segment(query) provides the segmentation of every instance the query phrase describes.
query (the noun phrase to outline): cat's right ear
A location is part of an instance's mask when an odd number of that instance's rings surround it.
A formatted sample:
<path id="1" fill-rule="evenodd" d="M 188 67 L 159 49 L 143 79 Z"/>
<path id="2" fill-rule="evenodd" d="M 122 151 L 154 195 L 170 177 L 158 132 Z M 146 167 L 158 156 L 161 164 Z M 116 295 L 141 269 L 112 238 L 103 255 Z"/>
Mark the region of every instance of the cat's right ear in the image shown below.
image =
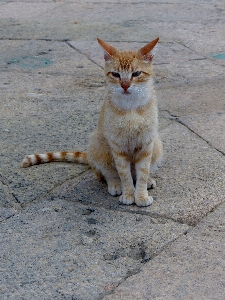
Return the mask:
<path id="1" fill-rule="evenodd" d="M 113 57 L 116 53 L 117 52 L 116 48 L 115 48 L 104 41 L 98 38 L 97 39 L 99 44 L 100 44 L 104 51 L 104 57 L 105 61 L 109 61 L 113 59 Z"/>

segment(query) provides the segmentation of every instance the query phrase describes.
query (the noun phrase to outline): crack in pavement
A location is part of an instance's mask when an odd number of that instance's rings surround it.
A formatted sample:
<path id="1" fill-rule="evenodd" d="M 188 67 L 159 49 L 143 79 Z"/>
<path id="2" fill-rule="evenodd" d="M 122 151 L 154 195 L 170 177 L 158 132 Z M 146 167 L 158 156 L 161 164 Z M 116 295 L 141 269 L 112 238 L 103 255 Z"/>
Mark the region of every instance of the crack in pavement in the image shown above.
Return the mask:
<path id="1" fill-rule="evenodd" d="M 189 130 L 201 139 L 207 143 L 210 147 L 214 149 L 218 152 L 222 154 L 224 157 L 225 153 L 225 152 L 224 152 L 221 150 L 217 148 L 211 143 L 204 138 L 199 134 L 192 129 L 182 121 L 178 118 L 180 117 L 176 118 L 174 118 L 175 121 L 180 124 L 187 128 Z"/>

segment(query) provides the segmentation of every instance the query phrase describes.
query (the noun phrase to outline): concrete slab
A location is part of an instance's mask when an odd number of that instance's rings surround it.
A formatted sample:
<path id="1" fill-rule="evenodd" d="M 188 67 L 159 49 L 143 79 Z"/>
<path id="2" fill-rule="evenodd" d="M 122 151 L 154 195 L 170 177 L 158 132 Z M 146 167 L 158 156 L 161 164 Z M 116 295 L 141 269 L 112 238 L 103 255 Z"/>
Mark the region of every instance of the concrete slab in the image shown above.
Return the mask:
<path id="1" fill-rule="evenodd" d="M 6 219 L 7 219 L 18 212 L 21 208 L 21 206 L 17 202 L 14 197 L 10 192 L 10 190 L 7 184 L 2 176 L 0 174 L 0 197 L 1 201 L 0 218 L 0 222 L 1 222 Z"/>
<path id="2" fill-rule="evenodd" d="M 19 19 L 23 20 L 24 19 L 28 20 L 31 19 L 38 18 L 50 10 L 52 15 L 54 9 L 58 7 L 62 6 L 62 3 L 54 3 L 38 2 L 40 3 L 35 2 L 31 3 L 30 2 L 16 1 L 18 2 L 12 1 L 14 2 L 9 2 L 2 5 L 0 13 L 0 19 Z"/>
<path id="3" fill-rule="evenodd" d="M 161 86 L 166 85 L 166 87 L 181 84 L 186 84 L 190 82 L 198 82 L 204 79 L 204 81 L 211 80 L 220 76 L 224 76 L 224 67 L 215 63 L 202 55 L 192 51 L 183 45 L 170 41 L 168 42 L 164 40 L 158 44 L 154 60 L 155 78 L 155 82 Z M 102 51 L 96 42 L 92 43 L 90 48 L 90 42 L 81 40 L 67 42 L 70 44 L 76 49 L 87 56 L 99 65 L 103 67 L 105 62 L 102 58 Z M 123 50 L 136 50 L 144 46 L 147 42 L 143 43 L 133 42 L 109 42 L 117 48 Z M 149 36 L 149 41 L 151 40 Z"/>
<path id="4" fill-rule="evenodd" d="M 1 109 L 0 114 L 0 207 L 1 263 L 0 290 L 3 299 L 91 299 L 99 299 L 116 290 L 115 299 L 149 299 L 149 294 L 156 299 L 222 299 L 224 288 L 224 206 L 219 206 L 225 201 L 223 136 L 224 110 L 224 7 L 223 1 L 168 1 L 96 0 L 79 1 L 25 0 L 4 1 L 0 5 L 0 90 Z M 149 192 L 156 199 L 149 208 L 118 205 L 118 199 L 108 195 L 106 185 L 97 181 L 86 167 L 75 164 L 48 164 L 22 170 L 19 165 L 24 154 L 34 152 L 63 149 L 86 148 L 88 134 L 96 125 L 99 109 L 103 98 L 105 81 L 102 69 L 102 53 L 96 41 L 96 36 L 123 47 L 142 45 L 157 36 L 161 37 L 155 60 L 156 86 L 160 110 L 160 130 L 165 147 L 164 165 L 156 172 L 158 188 Z M 202 225 L 195 225 L 203 219 Z M 194 224 L 196 229 L 190 230 Z"/>
<path id="5" fill-rule="evenodd" d="M 224 18 L 215 14 L 213 17 L 212 4 L 211 2 L 208 7 L 205 1 L 201 8 L 203 13 L 208 10 L 209 15 L 205 18 L 204 22 L 202 22 L 202 17 L 198 16 L 201 21 L 200 23 L 189 20 L 178 20 L 175 22 L 165 22 L 161 20 L 158 22 L 153 22 L 148 24 L 146 30 L 160 32 L 163 37 L 167 40 L 174 40 L 179 43 L 182 44 L 193 51 L 206 56 L 209 57 L 213 54 L 218 53 L 224 49 L 224 41 L 221 37 L 224 31 Z M 190 7 L 192 5 L 189 1 L 186 5 Z M 194 1 L 196 6 L 197 2 Z M 194 14 L 193 10 L 192 12 L 193 16 Z M 221 15 L 221 13 L 218 14 Z"/>
<path id="6" fill-rule="evenodd" d="M 59 39 L 63 40 L 68 39 L 72 40 L 81 38 L 93 40 L 100 34 L 103 38 L 110 37 L 115 40 L 121 39 L 131 41 L 138 41 L 149 40 L 149 35 L 157 33 L 168 40 L 176 40 L 195 51 L 208 55 L 209 53 L 221 51 L 224 47 L 224 41 L 219 37 L 223 35 L 224 21 L 221 15 L 223 12 L 223 4 L 215 0 L 209 3 L 192 1 L 179 3 L 178 2 L 158 1 L 143 2 L 139 3 L 123 1 L 118 2 L 110 1 L 85 1 L 81 4 L 77 1 L 71 3 L 71 1 L 62 3 L 46 2 L 38 2 L 24 3 L 19 1 L 9 2 L 2 5 L 1 33 L 3 38 L 24 38 Z M 24 11 L 24 18 L 21 17 Z M 126 8 L 129 4 L 129 10 Z"/>
<path id="7" fill-rule="evenodd" d="M 2 71 L 21 72 L 27 73 L 31 71 L 34 74 L 46 74 L 67 75 L 73 75 L 79 83 L 85 80 L 91 83 L 95 80 L 99 83 L 105 82 L 105 78 L 103 78 L 103 73 L 101 69 L 87 58 L 85 56 L 71 48 L 66 42 L 42 41 L 10 41 L 0 41 L 0 44 L 2 51 L 0 55 L 1 61 L 0 67 Z M 78 84 L 75 80 L 74 85 Z"/>
<path id="8" fill-rule="evenodd" d="M 62 105 L 58 98 L 52 98 L 53 103 L 46 101 L 45 111 L 43 114 L 43 102 L 38 103 L 31 98 L 30 106 L 29 110 L 22 111 L 26 103 L 22 103 L 21 114 L 13 117 L 5 116 L 1 118 L 1 128 L 0 132 L 1 138 L 1 173 L 14 198 L 15 201 L 24 205 L 29 202 L 67 180 L 74 178 L 89 168 L 88 166 L 64 163 L 56 163 L 36 166 L 26 169 L 21 169 L 20 165 L 24 155 L 32 153 L 41 153 L 51 151 L 78 149 L 80 151 L 85 151 L 87 146 L 89 132 L 93 131 L 97 123 L 98 115 L 96 103 L 90 104 L 96 106 L 89 110 L 82 109 L 82 105 L 70 102 L 70 99 L 64 99 L 65 103 Z M 164 119 L 163 126 L 166 128 L 171 121 Z M 79 110 L 74 110 L 74 105 L 79 105 Z M 1 205 L 6 197 L 1 197 Z M 17 114 L 20 111 L 17 106 Z M 111 201 L 115 202 L 113 196 Z M 9 109 L 6 113 L 10 114 Z M 96 95 L 96 91 L 92 95 Z M 105 190 L 105 186 L 101 188 Z M 85 94 L 87 97 L 87 90 Z"/>
<path id="9" fill-rule="evenodd" d="M 82 110 L 99 111 L 104 95 L 104 87 L 101 87 L 101 78 L 98 82 L 97 79 L 92 77 L 92 80 L 86 79 L 82 77 L 78 78 L 78 74 L 74 76 L 59 74 L 40 74 L 13 72 L 1 72 L 1 79 L 3 83 L 0 87 L 2 93 L 1 102 L 1 110 L 2 116 L 11 118 L 13 117 L 47 115 L 54 110 L 55 113 L 71 111 L 78 114 Z"/>
<path id="10" fill-rule="evenodd" d="M 74 168 L 74 165 L 70 164 L 48 165 L 43 165 L 29 169 L 21 169 L 20 164 L 22 159 L 25 154 L 36 152 L 45 152 L 49 150 L 70 149 L 78 148 L 81 150 L 84 148 L 87 141 L 87 133 L 89 130 L 84 127 L 94 126 L 96 118 L 84 111 L 80 111 L 74 119 L 73 113 L 66 113 L 62 114 L 56 112 L 43 115 L 22 117 L 5 118 L 0 121 L 3 128 L 1 132 L 1 173 L 12 190 L 17 197 L 18 201 L 30 201 L 39 194 L 46 191 L 50 188 L 53 188 L 55 185 L 84 171 L 86 167 L 81 165 Z M 66 130 L 70 135 L 63 135 Z M 22 138 L 18 139 L 19 134 Z M 37 189 L 35 193 L 35 185 Z M 73 125 L 76 124 L 76 129 Z M 47 133 L 45 128 L 48 128 Z"/>
<path id="11" fill-rule="evenodd" d="M 164 164 L 157 173 L 158 181 L 158 187 L 150 193 L 156 198 L 155 204 L 150 208 L 152 213 L 164 214 L 178 221 L 194 225 L 198 223 L 207 213 L 225 201 L 225 172 L 224 174 L 225 160 L 224 155 L 212 148 L 204 141 L 185 127 L 176 124 L 170 126 L 163 130 L 161 134 L 163 139 L 164 147 Z"/>
<path id="12" fill-rule="evenodd" d="M 98 299 L 113 289 L 128 276 L 137 273 L 144 263 L 156 253 L 160 252 L 165 246 L 188 230 L 188 226 L 176 223 L 172 221 L 129 213 L 112 211 L 101 208 L 90 207 L 80 204 L 58 199 L 52 200 L 39 201 L 17 215 L 0 224 L 1 246 L 1 269 L 2 273 L 0 286 L 2 299 L 26 299 L 30 298 L 61 299 Z"/>
<path id="13" fill-rule="evenodd" d="M 184 116 L 180 118 L 181 122 L 185 124 L 187 126 L 192 130 L 198 134 L 213 146 L 224 154 L 225 154 L 225 133 L 224 129 L 225 119 L 225 112 L 216 112 L 218 113 L 199 114 L 195 116 Z"/>
<path id="14" fill-rule="evenodd" d="M 159 216 L 173 219 L 191 225 L 195 225 L 210 211 L 225 200 L 225 173 L 224 175 L 225 161 L 224 156 L 211 147 L 199 137 L 180 124 L 176 123 L 166 127 L 161 131 L 161 135 L 164 146 L 164 160 L 163 165 L 155 174 L 157 181 L 157 188 L 148 192 L 153 196 L 155 200 L 152 205 L 148 207 L 140 208 L 135 205 L 128 206 L 120 205 L 118 201 L 118 197 L 113 197 L 108 194 L 106 184 L 98 182 L 94 177 L 91 172 L 85 173 L 83 177 L 73 180 L 67 182 L 58 189 L 55 189 L 52 193 L 52 197 L 57 197 L 80 202 L 89 205 L 116 209 L 124 211 L 130 211 L 151 216 Z"/>
<path id="15" fill-rule="evenodd" d="M 1 207 L 0 214 L 0 222 L 2 222 L 18 213 L 18 210 L 15 209 L 10 207 Z M 0 189 L 0 197 L 2 197 L 0 198 L 5 197 L 6 201 L 7 200 L 5 195 L 2 192 L 1 187 Z"/>
<path id="16" fill-rule="evenodd" d="M 97 123 L 98 115 L 96 106 L 90 110 L 82 109 L 82 105 L 78 104 L 81 109 L 77 110 L 75 115 L 74 111 L 74 103 L 70 103 L 67 98 L 67 105 L 57 101 L 58 98 L 53 100 L 54 105 L 46 101 L 45 111 L 42 115 L 43 105 L 38 106 L 38 102 L 33 101 L 30 106 L 30 110 L 24 112 L 21 107 L 21 115 L 12 117 L 6 116 L 2 117 L 0 134 L 1 138 L 1 173 L 7 185 L 10 189 L 17 202 L 25 204 L 29 202 L 58 185 L 69 179 L 74 178 L 89 168 L 88 166 L 75 164 L 59 163 L 48 164 L 36 166 L 26 169 L 21 169 L 20 165 L 24 155 L 34 153 L 42 153 L 50 151 L 67 150 L 71 150 L 76 149 L 80 151 L 85 151 L 87 146 L 89 132 L 93 131 Z M 165 119 L 163 123 L 164 128 L 168 126 L 169 122 Z M 94 92 L 92 96 L 97 94 Z M 88 95 L 86 90 L 85 95 Z"/>
<path id="17" fill-rule="evenodd" d="M 163 64 L 168 64 L 175 61 L 185 61 L 205 59 L 205 57 L 197 53 L 195 53 L 186 47 L 182 45 L 172 41 L 168 42 L 160 39 L 156 49 L 157 49 L 154 59 L 154 65 Z M 83 54 L 89 57 L 92 61 L 96 62 L 96 63 L 104 68 L 103 51 L 99 44 L 95 42 L 91 42 L 91 48 L 90 45 L 90 41 L 80 40 L 74 41 L 68 41 L 73 47 Z M 142 47 L 148 42 L 151 41 L 151 35 L 148 40 L 144 42 L 122 42 L 114 41 L 110 38 L 107 42 L 117 48 L 121 50 L 137 50 Z M 153 39 L 157 37 L 156 35 Z"/>
<path id="18" fill-rule="evenodd" d="M 203 81 L 205 82 L 210 81 L 216 79 L 220 79 L 224 78 L 224 67 L 220 65 L 216 64 L 210 60 L 201 60 L 197 60 L 183 61 L 176 61 L 169 64 L 157 65 L 155 66 L 156 82 L 162 85 L 166 85 L 167 87 L 176 85 L 181 84 L 185 85 L 185 84 L 201 82 Z"/>
<path id="19" fill-rule="evenodd" d="M 66 149 L 71 150 L 76 149 L 81 150 L 85 150 L 88 138 L 88 134 L 96 125 L 97 121 L 96 106 L 92 97 L 97 97 L 97 94 L 90 91 L 90 97 L 87 102 L 87 89 L 85 92 L 81 89 L 76 89 L 76 99 L 61 97 L 59 93 L 56 97 L 48 97 L 45 93 L 39 98 L 40 94 L 30 96 L 29 93 L 23 98 L 23 94 L 19 94 L 17 89 L 17 97 L 9 103 L 9 99 L 5 98 L 2 111 L 0 131 L 1 139 L 1 173 L 13 193 L 16 197 L 18 202 L 29 201 L 52 188 L 56 185 L 65 181 L 65 180 L 75 176 L 87 169 L 88 167 L 80 165 L 76 167 L 72 164 L 49 164 L 27 169 L 21 169 L 20 166 L 22 158 L 26 154 L 37 152 L 42 153 L 48 151 L 54 151 Z M 64 75 L 64 81 L 68 83 L 68 77 Z M 90 109 L 87 109 L 87 103 L 90 103 Z M 45 85 L 48 89 L 49 79 Z M 83 100 L 86 104 L 79 105 Z M 18 102 L 22 96 L 22 102 Z M 79 106 L 79 111 L 76 107 Z M 55 76 L 52 80 L 55 80 Z"/>
<path id="20" fill-rule="evenodd" d="M 124 28 L 123 26 L 116 24 L 106 24 L 98 22 L 94 23 L 90 25 L 88 22 L 79 24 L 77 21 L 64 20 L 60 22 L 55 20 L 49 23 L 47 20 L 39 21 L 12 21 L 10 25 L 5 19 L 0 22 L 2 29 L 2 36 L 4 40 L 7 37 L 11 39 L 31 39 L 58 40 L 63 41 L 80 39 L 82 38 L 92 40 L 96 40 L 97 37 L 100 36 L 105 39 L 110 36 L 115 40 L 120 36 L 122 40 L 128 40 L 129 42 L 131 36 L 134 35 L 134 40 L 142 41 L 152 39 L 156 36 L 159 36 L 159 32 L 155 30 L 147 31 L 140 25 L 134 26 L 137 31 L 134 31 L 134 27 L 128 28 Z"/>
<path id="21" fill-rule="evenodd" d="M 208 113 L 207 114 L 220 112 L 225 110 L 225 103 L 224 99 L 225 87 L 224 82 L 225 78 L 224 75 L 220 75 L 213 78 L 205 80 L 202 76 L 201 80 L 196 79 L 196 80 L 189 82 L 185 84 L 180 84 L 174 81 L 174 87 L 172 87 L 166 83 L 163 85 L 157 87 L 157 94 L 159 106 L 160 110 L 166 111 L 175 116 L 179 117 L 184 116 Z"/>
<path id="22" fill-rule="evenodd" d="M 141 33 L 147 37 L 149 37 L 149 33 L 145 32 L 140 21 L 130 22 L 126 23 L 127 18 L 133 18 L 135 14 L 133 10 L 129 10 L 129 14 L 124 18 L 123 8 L 127 10 L 127 3 L 106 3 L 103 1 L 95 3 L 73 3 L 69 2 L 65 3 L 29 3 L 27 8 L 27 3 L 19 2 L 8 3 L 2 6 L 2 17 L 0 21 L 2 30 L 1 34 L 3 38 L 26 39 L 41 39 L 64 40 L 83 38 L 93 40 L 99 35 L 109 36 L 110 35 L 115 37 L 122 36 L 128 40 L 129 40 L 131 35 L 135 34 L 136 39 L 140 40 L 140 34 L 138 34 L 133 30 L 134 26 Z M 29 16 L 29 11 L 32 17 L 33 18 L 23 18 L 19 15 L 22 8 Z M 138 7 L 140 17 L 147 12 L 142 7 Z M 118 18 L 122 18 L 122 24 L 118 24 L 118 21 L 114 21 L 114 16 L 116 12 Z M 14 13 L 14 18 L 9 17 L 12 10 Z M 90 13 L 92 17 L 90 22 Z M 36 7 L 38 8 L 36 12 Z"/>
<path id="23" fill-rule="evenodd" d="M 189 231 L 186 235 L 180 238 L 170 245 L 159 255 L 144 266 L 141 273 L 128 278 L 125 282 L 118 286 L 113 294 L 102 298 L 105 300 L 117 300 L 121 299 L 125 300 L 132 299 L 136 300 L 153 299 L 202 299 L 223 299 L 225 296 L 224 286 L 225 282 L 225 250 L 224 246 L 225 230 L 224 216 L 225 210 L 224 204 L 219 207 L 194 229 Z"/>
<path id="24" fill-rule="evenodd" d="M 39 41 L 1 41 L 3 51 L 0 58 L 2 62 L 1 71 L 1 122 L 0 126 L 1 146 L 1 164 L 0 171 L 11 196 L 15 203 L 26 203 L 68 179 L 73 178 L 89 168 L 86 166 L 75 166 L 71 164 L 45 165 L 26 170 L 19 167 L 25 154 L 50 151 L 67 150 L 85 150 L 88 138 L 88 133 L 95 128 L 101 103 L 104 93 L 102 86 L 105 80 L 101 69 L 85 57 L 70 47 L 66 43 Z M 48 66 L 37 64 L 37 58 L 52 61 Z M 9 201 L 7 197 L 1 196 L 1 204 L 5 206 Z M 27 58 L 20 61 L 15 58 Z"/>

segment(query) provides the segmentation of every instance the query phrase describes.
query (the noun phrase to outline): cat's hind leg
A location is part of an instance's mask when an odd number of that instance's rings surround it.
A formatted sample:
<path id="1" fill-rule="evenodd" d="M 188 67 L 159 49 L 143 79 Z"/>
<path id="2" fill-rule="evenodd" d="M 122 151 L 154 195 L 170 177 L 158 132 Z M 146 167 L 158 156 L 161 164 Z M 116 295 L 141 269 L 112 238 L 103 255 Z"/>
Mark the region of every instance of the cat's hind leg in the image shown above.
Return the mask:
<path id="1" fill-rule="evenodd" d="M 147 189 L 152 189 L 156 188 L 156 180 L 153 178 L 149 176 L 147 184 Z"/>
<path id="2" fill-rule="evenodd" d="M 122 194 L 121 185 L 120 179 L 119 178 L 117 179 L 112 179 L 108 180 L 107 185 L 108 183 L 108 190 L 109 194 L 113 196 L 120 195 Z"/>
<path id="3" fill-rule="evenodd" d="M 122 191 L 121 188 L 121 182 L 116 169 L 108 164 L 102 163 L 98 161 L 99 162 L 95 162 L 94 167 L 92 167 L 92 168 L 98 179 L 106 181 L 108 186 L 108 191 L 110 195 L 114 196 L 121 195 Z"/>
<path id="4" fill-rule="evenodd" d="M 156 171 L 159 166 L 160 166 L 162 159 L 163 152 L 163 148 L 161 140 L 157 137 L 154 142 L 154 145 L 152 155 L 150 168 L 150 172 L 147 184 L 147 188 L 149 189 L 153 188 L 152 189 L 156 188 L 156 181 L 153 177 L 152 179 L 151 172 L 152 172 Z"/>
<path id="5" fill-rule="evenodd" d="M 121 182 L 117 171 L 115 165 L 113 158 L 111 154 L 109 146 L 104 138 L 104 137 L 99 136 L 97 132 L 94 132 L 90 138 L 87 153 L 89 163 L 92 168 L 97 176 L 101 180 L 106 180 L 108 187 L 108 191 L 111 196 L 121 195 L 122 192 L 121 187 Z"/>
<path id="6" fill-rule="evenodd" d="M 135 203 L 139 206 L 148 206 L 152 204 L 153 203 L 153 199 L 150 195 L 149 197 L 147 189 L 148 187 L 148 183 L 150 167 L 151 157 L 152 153 L 151 149 L 147 149 L 143 151 L 142 150 L 137 153 L 136 156 L 135 169 L 136 167 L 136 178 L 135 199 Z"/>

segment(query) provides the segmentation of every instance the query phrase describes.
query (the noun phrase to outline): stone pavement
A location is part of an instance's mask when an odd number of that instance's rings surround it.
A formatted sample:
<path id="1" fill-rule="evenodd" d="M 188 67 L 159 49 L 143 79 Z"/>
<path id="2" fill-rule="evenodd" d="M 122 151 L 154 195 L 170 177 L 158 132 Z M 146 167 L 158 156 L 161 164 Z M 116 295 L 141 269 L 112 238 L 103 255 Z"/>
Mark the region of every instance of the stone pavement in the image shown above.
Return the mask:
<path id="1" fill-rule="evenodd" d="M 225 127 L 225 3 L 219 0 L 160 1 L 106 0 L 69 0 L 3 0 L 0 4 L 0 86 L 1 90 L 0 129 L 1 148 L 0 173 L 0 299 L 32 299 L 105 300 L 198 299 L 225 299 Z M 150 207 L 143 208 L 119 205 L 118 198 L 108 195 L 106 186 L 95 179 L 88 166 L 75 164 L 55 163 L 20 169 L 20 163 L 25 154 L 69 149 L 86 150 L 88 135 L 96 126 L 99 110 L 104 96 L 105 82 L 102 68 L 103 64 L 102 52 L 95 39 L 99 37 L 123 49 L 136 49 L 159 35 L 160 41 L 154 62 L 155 70 L 155 85 L 159 101 L 160 131 L 165 151 L 163 166 L 156 172 L 157 188 L 149 192 L 156 199 Z"/>

